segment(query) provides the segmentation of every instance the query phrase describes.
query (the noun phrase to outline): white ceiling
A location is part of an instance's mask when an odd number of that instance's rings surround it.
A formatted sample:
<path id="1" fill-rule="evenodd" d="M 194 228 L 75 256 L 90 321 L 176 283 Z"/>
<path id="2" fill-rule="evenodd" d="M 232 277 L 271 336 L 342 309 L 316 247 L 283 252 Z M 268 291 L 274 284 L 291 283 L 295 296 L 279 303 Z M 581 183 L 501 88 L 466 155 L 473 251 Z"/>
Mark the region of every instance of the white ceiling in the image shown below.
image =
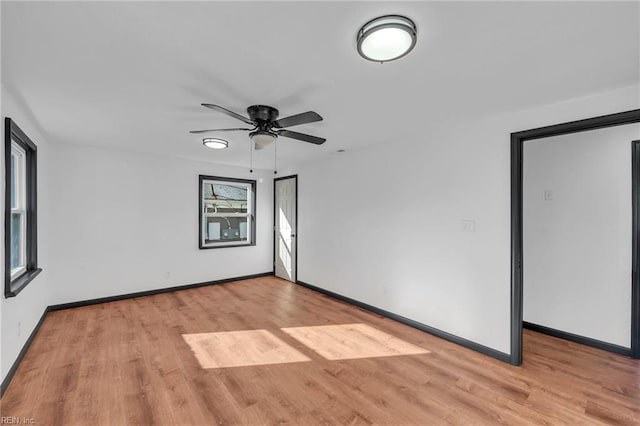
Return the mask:
<path id="1" fill-rule="evenodd" d="M 278 144 L 279 164 L 284 166 L 320 158 L 341 149 L 356 150 L 377 143 L 418 142 L 421 129 L 448 121 L 462 121 L 510 110 L 521 109 L 638 83 L 640 72 L 639 3 L 555 2 L 177 2 L 2 2 L 2 83 L 30 112 L 45 135 L 54 141 L 120 148 L 243 166 L 248 164 L 249 141 L 245 132 L 224 135 L 232 146 L 220 152 L 202 147 L 201 137 L 187 133 L 194 129 L 244 126 L 241 122 L 200 106 L 201 102 L 215 103 L 244 114 L 247 105 L 266 104 L 279 108 L 282 117 L 309 110 L 317 111 L 326 120 L 292 129 L 329 139 L 322 147 L 280 137 Z M 362 60 L 355 51 L 355 34 L 362 24 L 373 17 L 390 13 L 409 15 L 418 25 L 418 41 L 414 52 L 400 60 L 382 65 Z M 273 150 L 255 152 L 254 163 L 259 168 L 273 168 Z"/>

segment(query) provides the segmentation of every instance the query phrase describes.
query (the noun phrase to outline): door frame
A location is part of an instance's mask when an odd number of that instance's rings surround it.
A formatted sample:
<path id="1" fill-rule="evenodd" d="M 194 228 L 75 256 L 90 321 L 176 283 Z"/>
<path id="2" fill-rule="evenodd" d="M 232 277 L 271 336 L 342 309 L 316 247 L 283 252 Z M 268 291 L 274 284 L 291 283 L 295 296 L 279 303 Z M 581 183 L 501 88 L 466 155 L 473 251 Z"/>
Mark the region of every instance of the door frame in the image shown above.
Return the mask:
<path id="1" fill-rule="evenodd" d="M 632 246 L 632 299 L 631 350 L 631 356 L 640 360 L 640 140 L 636 140 L 632 142 Z"/>
<path id="2" fill-rule="evenodd" d="M 525 141 L 640 122 L 640 109 L 628 111 L 517 132 L 511 134 L 511 347 L 510 364 L 515 365 L 522 365 L 523 296 L 523 270 L 522 266 L 523 258 L 523 145 Z M 633 219 L 632 230 L 632 251 L 633 267 L 632 282 L 631 349 L 625 354 L 640 359 L 640 278 L 638 269 L 640 258 L 640 248 L 637 247 L 640 242 L 640 197 L 637 193 L 640 189 L 640 143 L 635 140 L 632 144 L 632 195 L 633 199 L 632 214 Z"/>
<path id="3" fill-rule="evenodd" d="M 292 282 L 297 283 L 298 271 L 298 241 L 299 237 L 298 222 L 298 192 L 299 183 L 297 174 L 285 176 L 284 177 L 274 178 L 273 183 L 273 273 L 275 276 L 276 268 L 276 246 L 277 242 L 276 229 L 276 195 L 277 197 L 276 185 L 277 181 L 291 179 L 295 179 L 295 235 L 294 239 L 295 255 L 294 267 L 295 271 L 292 278 Z"/>

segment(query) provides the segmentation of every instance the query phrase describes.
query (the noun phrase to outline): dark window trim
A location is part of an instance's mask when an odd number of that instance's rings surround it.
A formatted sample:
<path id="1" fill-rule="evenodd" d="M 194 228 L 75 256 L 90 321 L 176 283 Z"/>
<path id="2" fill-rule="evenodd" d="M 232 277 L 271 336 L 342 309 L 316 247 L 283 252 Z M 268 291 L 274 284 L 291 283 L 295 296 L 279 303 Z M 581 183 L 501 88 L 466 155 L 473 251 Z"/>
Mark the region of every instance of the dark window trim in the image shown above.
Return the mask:
<path id="1" fill-rule="evenodd" d="M 628 111 L 518 132 L 511 133 L 511 353 L 510 362 L 514 365 L 522 365 L 523 296 L 523 284 L 522 265 L 523 257 L 522 234 L 522 209 L 523 181 L 522 177 L 523 161 L 523 143 L 530 140 L 640 122 L 640 109 Z M 640 227 L 640 202 L 636 193 L 640 188 L 640 181 L 639 172 L 640 150 L 634 141 L 633 148 L 634 174 L 632 186 L 634 194 L 633 211 L 633 249 L 634 270 L 632 282 L 632 317 L 631 356 L 640 359 L 640 280 L 638 276 L 638 246 Z"/>
<path id="2" fill-rule="evenodd" d="M 217 249 L 239 247 L 243 247 L 256 246 L 257 201 L 257 191 L 256 180 L 243 179 L 204 175 L 199 175 L 198 206 L 199 210 L 198 217 L 198 246 L 200 250 L 209 249 Z M 203 230 L 202 222 L 203 218 L 203 202 L 202 198 L 203 188 L 203 182 L 206 180 L 212 180 L 250 184 L 252 189 L 252 194 L 253 214 L 251 222 L 251 230 L 252 236 L 251 243 L 247 244 L 237 244 L 214 246 L 205 246 L 202 244 Z"/>
<path id="3" fill-rule="evenodd" d="M 22 290 L 42 271 L 37 265 L 37 146 L 17 125 L 11 118 L 5 116 L 5 202 L 4 241 L 5 257 L 4 261 L 5 269 L 5 298 L 14 297 Z M 11 250 L 11 187 L 10 183 L 11 177 L 11 150 L 12 140 L 17 142 L 20 147 L 24 149 L 26 156 L 26 252 L 26 271 L 12 281 L 10 268 Z"/>
<path id="4" fill-rule="evenodd" d="M 276 182 L 282 180 L 291 179 L 295 179 L 295 193 L 296 199 L 295 210 L 296 214 L 295 225 L 295 233 L 294 242 L 296 255 L 294 264 L 295 272 L 295 277 L 292 277 L 292 282 L 297 283 L 298 271 L 298 241 L 299 237 L 298 220 L 298 174 L 275 178 L 273 182 L 273 218 L 274 222 L 273 227 L 273 271 L 275 276 L 276 250 L 277 239 L 276 232 L 276 226 L 275 222 L 276 218 Z"/>

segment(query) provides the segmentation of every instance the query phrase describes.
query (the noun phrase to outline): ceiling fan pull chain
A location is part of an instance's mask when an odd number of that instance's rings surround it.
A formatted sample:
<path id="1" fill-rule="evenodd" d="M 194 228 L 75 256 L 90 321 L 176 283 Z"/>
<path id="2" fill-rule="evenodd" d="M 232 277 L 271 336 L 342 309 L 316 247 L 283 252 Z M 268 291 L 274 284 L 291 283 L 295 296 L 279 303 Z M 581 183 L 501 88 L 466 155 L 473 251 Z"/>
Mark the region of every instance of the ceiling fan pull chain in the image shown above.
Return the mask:
<path id="1" fill-rule="evenodd" d="M 274 142 L 274 174 L 277 174 L 277 139 L 275 139 Z"/>
<path id="2" fill-rule="evenodd" d="M 250 173 L 253 173 L 253 146 L 254 142 L 250 139 L 249 147 L 250 153 Z"/>

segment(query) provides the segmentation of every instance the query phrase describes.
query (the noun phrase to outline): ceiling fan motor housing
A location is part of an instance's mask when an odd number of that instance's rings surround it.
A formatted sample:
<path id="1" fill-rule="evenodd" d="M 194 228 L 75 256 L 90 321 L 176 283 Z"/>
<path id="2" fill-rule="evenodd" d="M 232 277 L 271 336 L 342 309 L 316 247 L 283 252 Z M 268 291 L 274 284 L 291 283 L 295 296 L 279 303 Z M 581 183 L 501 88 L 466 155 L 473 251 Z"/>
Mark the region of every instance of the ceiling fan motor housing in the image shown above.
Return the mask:
<path id="1" fill-rule="evenodd" d="M 271 122 L 277 120 L 279 113 L 277 109 L 270 106 L 260 105 L 254 105 L 247 108 L 247 112 L 251 120 L 257 120 Z"/>

